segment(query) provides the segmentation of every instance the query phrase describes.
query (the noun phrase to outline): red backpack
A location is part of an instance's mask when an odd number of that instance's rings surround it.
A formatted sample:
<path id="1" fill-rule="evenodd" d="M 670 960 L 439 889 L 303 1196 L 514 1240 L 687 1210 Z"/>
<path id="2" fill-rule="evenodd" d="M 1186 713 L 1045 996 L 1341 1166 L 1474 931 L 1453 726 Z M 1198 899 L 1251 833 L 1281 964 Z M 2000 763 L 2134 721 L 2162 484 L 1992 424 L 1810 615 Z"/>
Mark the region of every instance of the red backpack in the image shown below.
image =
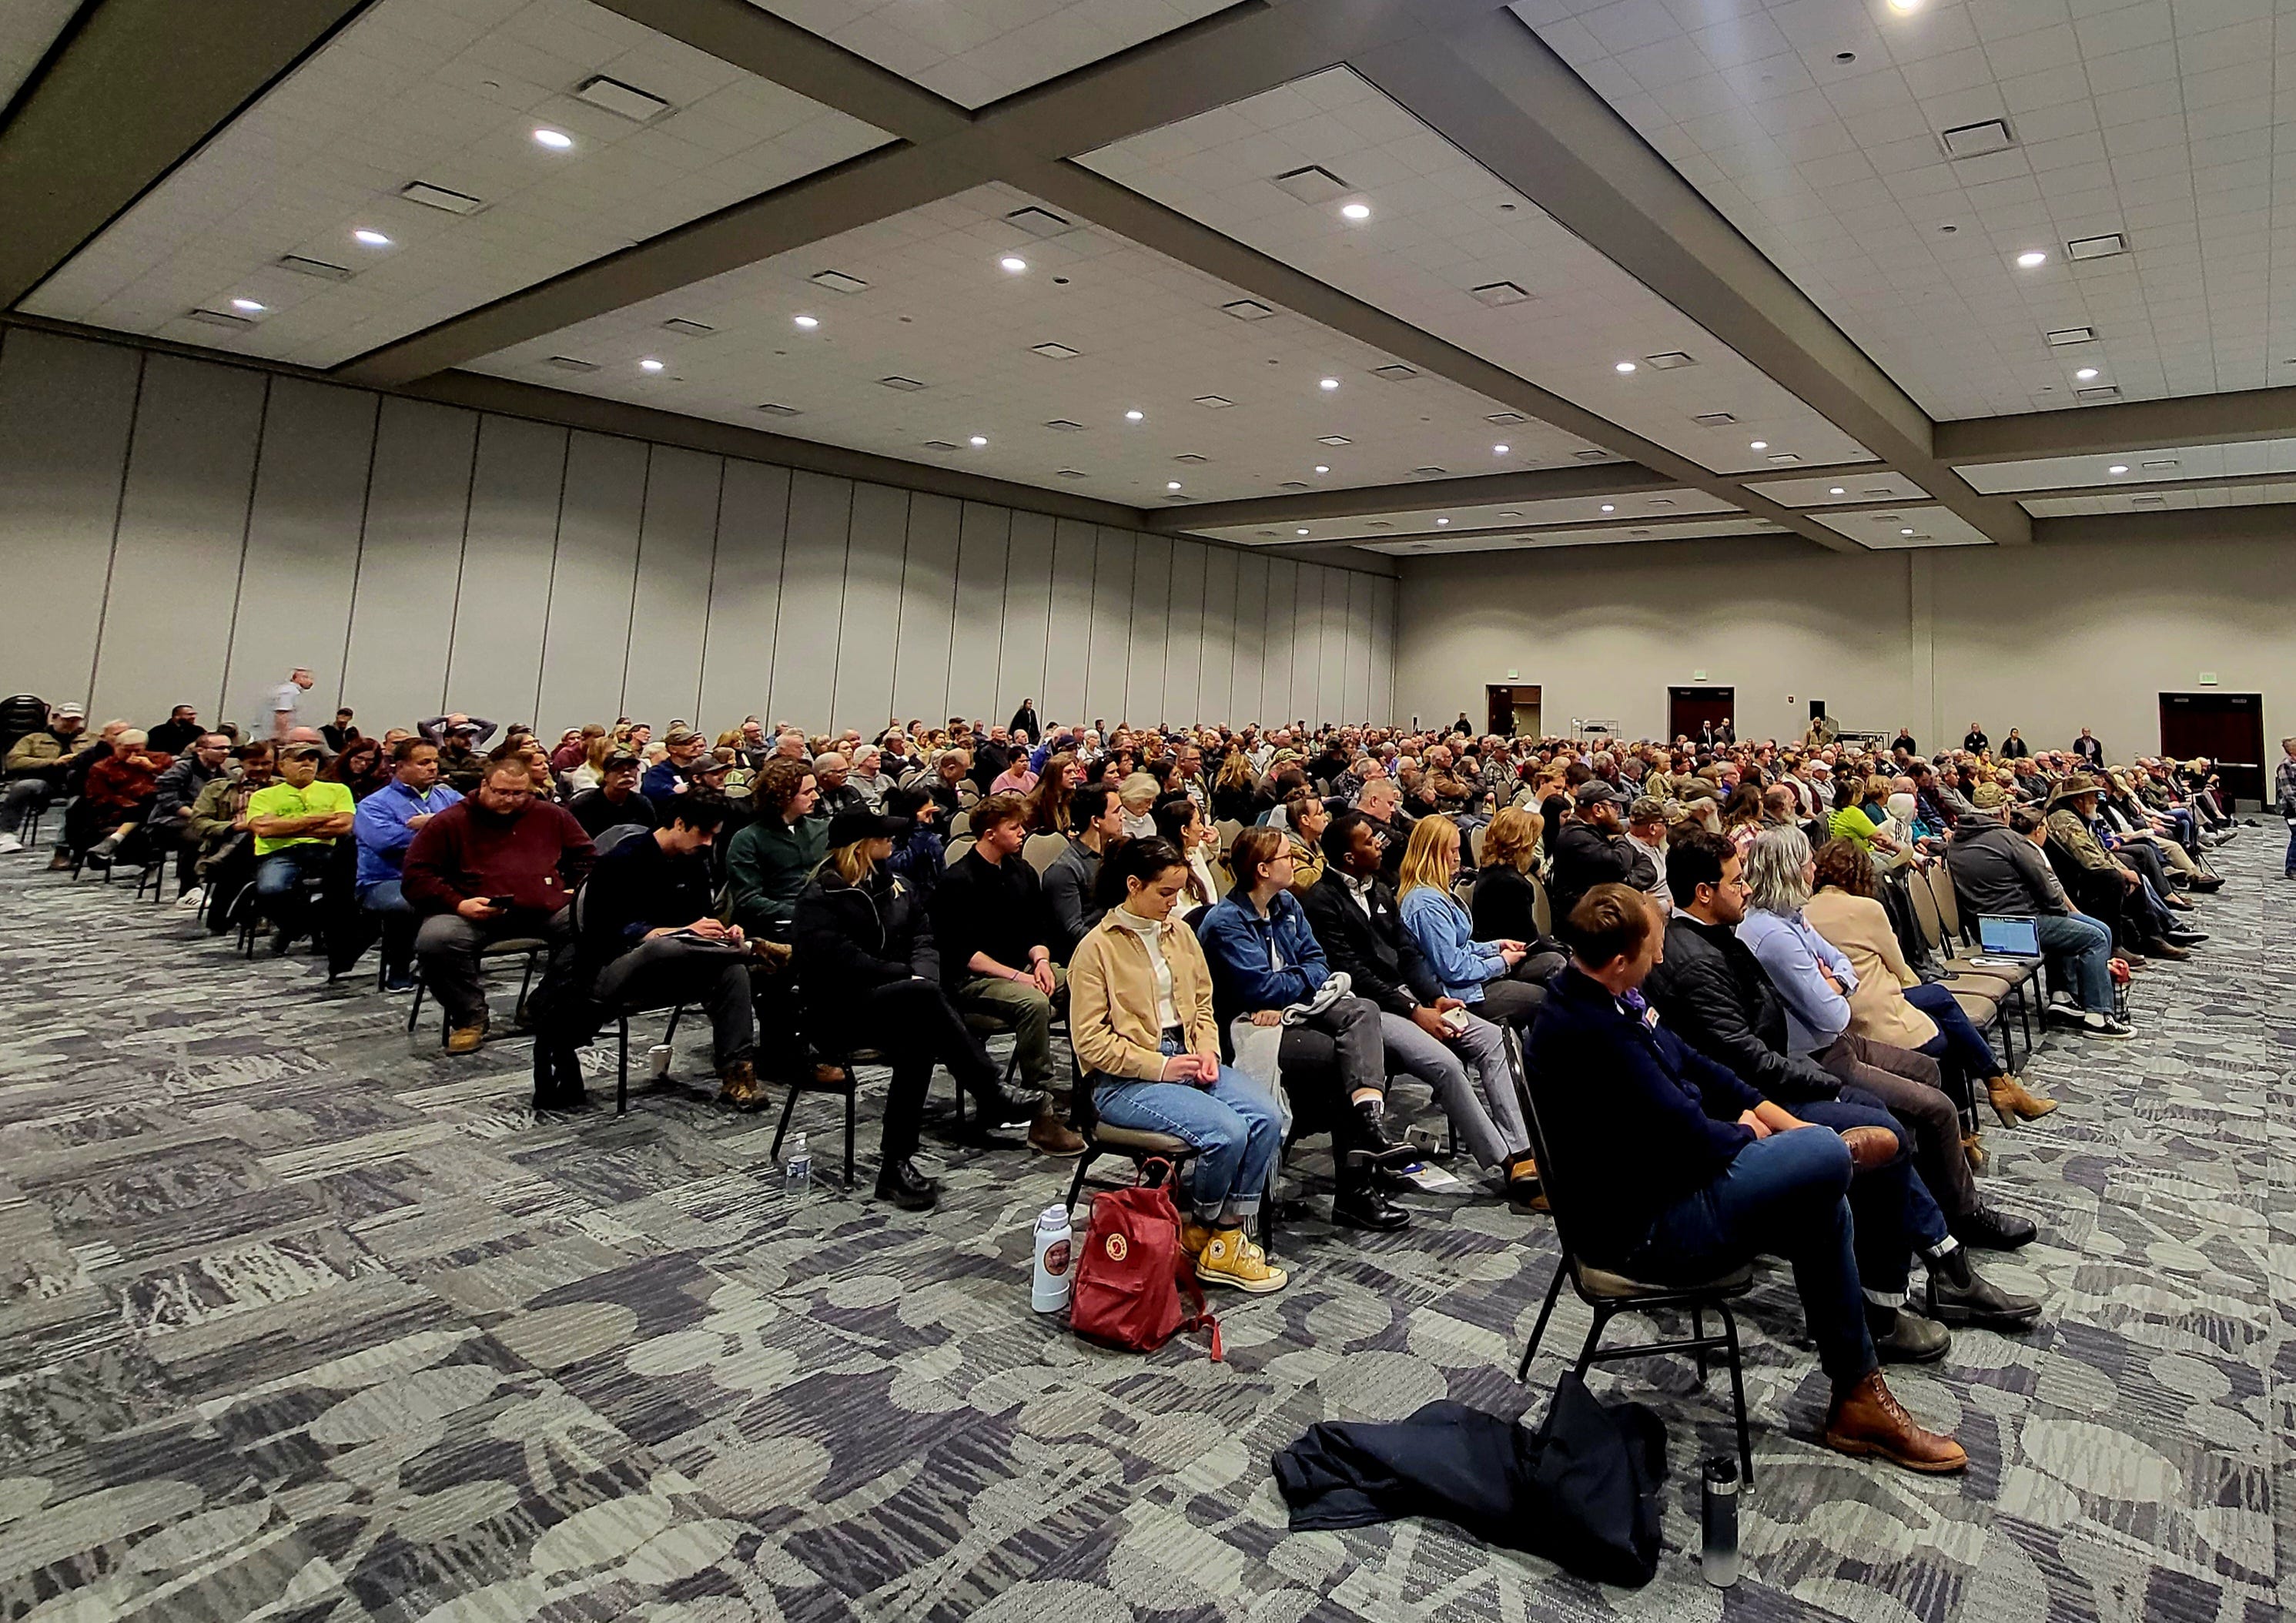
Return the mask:
<path id="1" fill-rule="evenodd" d="M 1152 1160 L 1143 1166 L 1144 1182 L 1136 1187 L 1095 1193 L 1089 1224 L 1075 1265 L 1070 1308 L 1070 1328 L 1084 1339 L 1122 1350 L 1153 1353 L 1181 1330 L 1205 1328 L 1210 1332 L 1210 1355 L 1216 1361 L 1222 1357 L 1218 1320 L 1209 1311 L 1190 1257 L 1181 1245 L 1179 1217 L 1164 1181 L 1172 1169 L 1165 1162 Z M 1184 1311 L 1182 1291 L 1194 1303 L 1193 1316 Z"/>

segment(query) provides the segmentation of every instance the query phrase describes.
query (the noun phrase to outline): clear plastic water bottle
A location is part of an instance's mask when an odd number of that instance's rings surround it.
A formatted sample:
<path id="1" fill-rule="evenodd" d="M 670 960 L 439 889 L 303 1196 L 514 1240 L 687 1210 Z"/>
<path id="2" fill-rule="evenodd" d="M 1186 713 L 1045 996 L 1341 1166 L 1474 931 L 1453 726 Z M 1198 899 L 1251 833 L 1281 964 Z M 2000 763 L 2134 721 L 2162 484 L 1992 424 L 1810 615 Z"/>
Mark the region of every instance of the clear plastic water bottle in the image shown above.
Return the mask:
<path id="1" fill-rule="evenodd" d="M 794 1201 L 802 1200 L 810 1194 L 811 1160 L 804 1134 L 792 1135 L 784 1165 L 784 1199 Z"/>
<path id="2" fill-rule="evenodd" d="M 1716 1455 L 1704 1462 L 1702 1476 L 1702 1573 L 1710 1585 L 1725 1587 L 1734 1586 L 1740 1574 L 1738 1508 L 1741 1482 L 1736 1460 L 1730 1455 Z"/>

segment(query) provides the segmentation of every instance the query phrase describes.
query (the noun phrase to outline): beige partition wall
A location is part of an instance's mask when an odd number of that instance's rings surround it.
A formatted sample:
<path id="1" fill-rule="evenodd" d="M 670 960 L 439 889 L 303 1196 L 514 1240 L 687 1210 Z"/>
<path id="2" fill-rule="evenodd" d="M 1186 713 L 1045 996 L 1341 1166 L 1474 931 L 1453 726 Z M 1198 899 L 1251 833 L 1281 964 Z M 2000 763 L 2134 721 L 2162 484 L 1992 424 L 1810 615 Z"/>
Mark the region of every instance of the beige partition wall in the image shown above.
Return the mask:
<path id="1" fill-rule="evenodd" d="M 449 709 L 554 729 L 624 715 L 723 730 L 750 713 L 815 730 L 881 727 L 890 717 L 1005 718 L 1028 696 L 1046 720 L 1364 719 L 1391 690 L 1392 578 L 729 457 L 14 326 L 0 327 L 0 558 L 19 604 L 0 653 L 0 685 L 149 724 L 182 701 L 247 725 L 294 665 L 315 670 L 311 720 L 347 702 L 371 732 Z"/>

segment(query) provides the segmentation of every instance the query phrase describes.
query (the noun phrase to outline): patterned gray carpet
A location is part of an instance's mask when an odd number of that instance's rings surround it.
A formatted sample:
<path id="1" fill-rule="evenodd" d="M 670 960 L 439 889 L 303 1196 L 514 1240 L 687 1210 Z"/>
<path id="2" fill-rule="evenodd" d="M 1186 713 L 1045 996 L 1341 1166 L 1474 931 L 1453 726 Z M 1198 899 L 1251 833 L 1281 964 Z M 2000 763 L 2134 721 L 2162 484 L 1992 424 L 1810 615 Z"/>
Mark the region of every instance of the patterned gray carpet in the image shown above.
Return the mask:
<path id="1" fill-rule="evenodd" d="M 1282 1240 L 1292 1290 L 1226 1311 L 1226 1365 L 1181 1344 L 1147 1360 L 1083 1348 L 1027 1307 L 1030 1221 L 1065 1180 L 1065 1164 L 931 1145 L 949 1193 L 930 1219 L 836 1195 L 784 1201 L 762 1124 L 671 1087 L 648 1093 L 628 1116 L 538 1127 L 526 1112 L 523 1044 L 450 1062 L 365 981 L 330 988 L 310 958 L 243 963 L 176 914 L 12 859 L 0 872 L 0 1617 L 193 1620 L 961 1619 L 1014 1620 L 1843 1617 L 1868 1620 L 2278 1618 L 2292 1540 L 2292 1092 L 2296 1092 L 2296 885 L 2282 886 L 2269 826 L 2222 853 L 2234 881 L 2202 918 L 2217 937 L 2193 964 L 2139 977 L 2133 1044 L 2054 1043 L 2030 1071 L 2067 1109 L 2016 1133 L 1992 1128 L 1991 1198 L 2040 1222 L 2044 1239 L 1997 1273 L 2051 1305 L 2026 1338 L 1962 1333 L 1946 1364 L 1892 1382 L 1921 1417 L 1956 1428 L 1973 1461 L 1965 1480 L 1928 1480 L 1838 1459 L 1811 1442 L 1824 1394 L 1779 1270 L 1768 1270 L 1746 1316 L 1759 1486 L 1745 1513 L 1750 1578 L 1726 1597 L 1697 1578 L 1693 1449 L 1726 1446 L 1725 1382 L 1702 1395 L 1678 1360 L 1622 1367 L 1595 1382 L 1655 1403 L 1672 1434 L 1667 1557 L 1647 1590 L 1609 1592 L 1429 1523 L 1290 1537 L 1267 1457 L 1318 1418 L 1398 1416 L 1440 1394 L 1511 1413 L 1536 1407 L 1586 1326 L 1569 1298 L 1526 1393 L 1511 1372 L 1553 1261 L 1548 1232 L 1485 1199 L 1420 1197 L 1411 1230 L 1369 1240 L 1303 1222 Z M 825 1163 L 832 1103 L 801 1109 Z M 704 1074 L 699 1040 L 679 1045 L 678 1075 Z M 865 1179 L 875 1130 L 864 1096 Z"/>

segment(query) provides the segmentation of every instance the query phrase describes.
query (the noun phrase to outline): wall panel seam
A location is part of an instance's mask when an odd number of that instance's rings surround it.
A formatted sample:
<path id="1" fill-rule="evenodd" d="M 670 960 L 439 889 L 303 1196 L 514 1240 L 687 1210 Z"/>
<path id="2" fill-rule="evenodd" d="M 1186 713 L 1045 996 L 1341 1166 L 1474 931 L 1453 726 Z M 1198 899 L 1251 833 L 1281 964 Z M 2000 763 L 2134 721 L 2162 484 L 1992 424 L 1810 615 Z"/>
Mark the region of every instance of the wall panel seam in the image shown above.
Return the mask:
<path id="1" fill-rule="evenodd" d="M 561 436 L 562 455 L 554 522 L 549 572 L 546 580 L 536 670 L 536 712 L 534 725 L 538 728 L 543 725 L 542 715 L 547 665 L 547 651 L 564 514 L 573 431 L 569 430 Z"/>
<path id="2" fill-rule="evenodd" d="M 236 645 L 236 627 L 245 587 L 247 559 L 251 541 L 252 523 L 267 432 L 268 408 L 276 380 L 266 373 L 256 424 L 254 453 L 251 456 L 237 572 L 224 645 L 224 658 L 214 719 L 218 725 L 227 717 L 233 652 Z"/>
<path id="3" fill-rule="evenodd" d="M 452 679 L 455 647 L 458 642 L 459 605 L 467 564 L 471 522 L 474 506 L 476 479 L 481 455 L 488 416 L 482 414 L 474 426 L 470 471 L 467 478 L 459 546 L 455 585 L 447 619 L 447 646 L 442 671 L 439 713 L 447 713 L 451 706 Z"/>
<path id="4" fill-rule="evenodd" d="M 363 572 L 365 542 L 371 516 L 373 483 L 380 459 L 382 398 L 378 394 L 369 437 L 369 460 L 362 487 L 358 534 L 346 612 L 342 654 L 338 665 L 337 708 L 341 706 L 347 693 L 348 675 L 355 636 L 358 595 Z M 266 717 L 266 724 L 275 725 Z"/>
<path id="5" fill-rule="evenodd" d="M 655 447 L 648 443 L 645 471 L 642 478 L 630 578 L 629 610 L 626 624 L 623 666 L 616 706 L 618 717 L 628 713 L 627 691 L 631 647 L 635 635 L 638 588 L 642 575 L 645 532 L 645 515 L 649 501 Z"/>
<path id="6" fill-rule="evenodd" d="M 104 580 L 99 602 L 86 689 L 90 703 L 96 693 L 113 573 L 116 565 L 118 546 L 149 358 L 148 352 L 139 358 L 121 457 Z"/>
<path id="7" fill-rule="evenodd" d="M 794 510 L 794 496 L 797 476 L 795 471 L 788 471 L 783 481 L 784 506 L 782 525 L 782 545 L 777 564 L 775 612 L 775 643 L 768 658 L 767 673 L 767 713 L 769 718 L 774 716 L 775 689 L 775 674 L 779 668 L 779 623 L 785 607 L 786 581 L 790 544 L 790 527 Z M 777 735 L 780 728 L 776 718 L 772 724 Z"/>
<path id="8" fill-rule="evenodd" d="M 700 730 L 709 657 L 709 609 L 714 601 L 718 552 L 726 482 L 726 457 L 714 457 L 718 481 L 712 503 L 712 538 L 711 553 L 701 616 L 701 635 L 696 674 L 696 688 L 693 701 L 695 725 Z"/>

